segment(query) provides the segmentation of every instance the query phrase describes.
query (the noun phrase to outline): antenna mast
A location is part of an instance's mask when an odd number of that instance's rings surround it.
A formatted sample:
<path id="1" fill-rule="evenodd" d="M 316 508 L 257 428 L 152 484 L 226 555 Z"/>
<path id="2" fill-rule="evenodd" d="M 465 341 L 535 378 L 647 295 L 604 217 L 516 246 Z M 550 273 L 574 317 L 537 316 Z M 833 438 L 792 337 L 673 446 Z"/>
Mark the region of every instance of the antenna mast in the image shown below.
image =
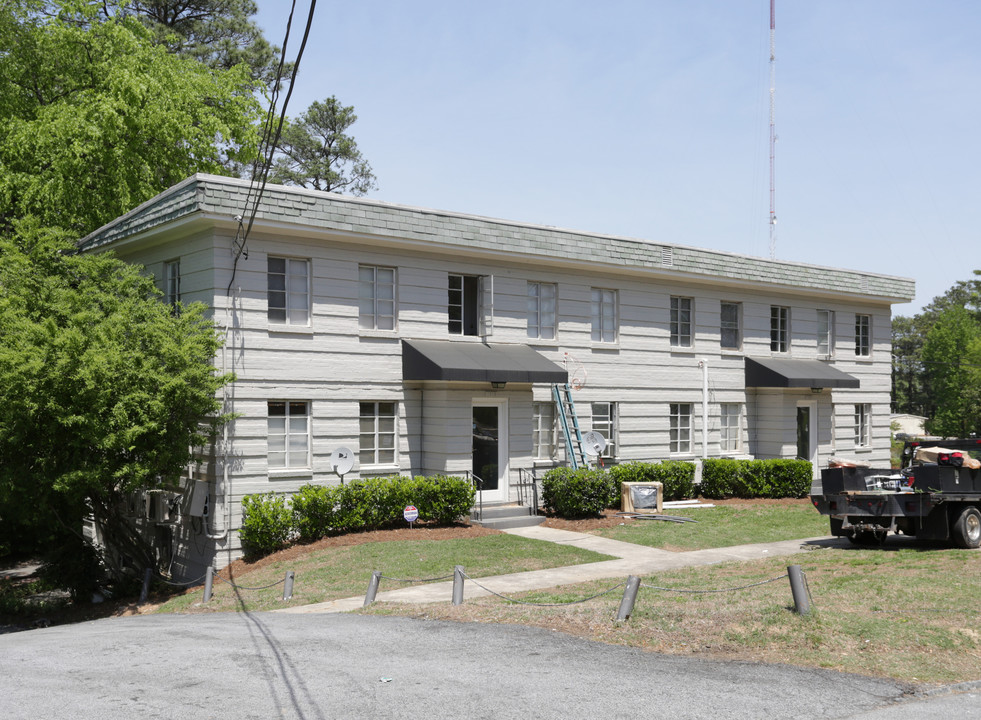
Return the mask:
<path id="1" fill-rule="evenodd" d="M 775 210 L 775 148 L 776 142 L 775 119 L 775 14 L 775 0 L 770 0 L 770 55 L 769 66 L 770 70 L 769 109 L 769 147 L 770 187 L 769 192 L 770 200 L 769 223 L 769 253 L 771 259 L 775 259 L 776 251 L 776 224 L 777 220 Z"/>

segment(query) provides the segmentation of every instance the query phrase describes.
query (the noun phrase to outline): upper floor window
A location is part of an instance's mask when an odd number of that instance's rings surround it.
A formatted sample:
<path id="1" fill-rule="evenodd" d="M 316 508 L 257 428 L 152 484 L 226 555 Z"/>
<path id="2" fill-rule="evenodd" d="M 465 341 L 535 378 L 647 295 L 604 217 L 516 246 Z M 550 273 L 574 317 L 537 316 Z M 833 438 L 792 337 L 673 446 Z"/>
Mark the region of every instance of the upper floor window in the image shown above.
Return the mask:
<path id="1" fill-rule="evenodd" d="M 489 334 L 489 324 L 485 318 L 485 313 L 490 309 L 485 307 L 484 297 L 488 280 L 488 276 L 458 275 L 450 274 L 448 278 L 448 332 L 452 335 L 463 335 L 476 336 Z"/>
<path id="2" fill-rule="evenodd" d="M 556 308 L 557 286 L 552 283 L 528 282 L 527 287 L 527 337 L 549 340 L 556 339 Z"/>
<path id="3" fill-rule="evenodd" d="M 391 330 L 396 329 L 396 301 L 395 297 L 396 279 L 396 268 L 368 266 L 361 265 L 359 269 L 359 325 L 360 329 Z"/>
<path id="4" fill-rule="evenodd" d="M 618 442 L 617 435 L 618 415 L 616 402 L 592 402 L 591 407 L 591 430 L 599 433 L 606 439 L 607 444 L 600 456 L 602 459 L 615 460 Z"/>
<path id="5" fill-rule="evenodd" d="M 169 261 L 164 263 L 164 288 L 165 302 L 172 306 L 177 306 L 181 301 L 181 286 L 180 259 Z"/>
<path id="6" fill-rule="evenodd" d="M 856 314 L 855 319 L 855 356 L 868 357 L 871 355 L 871 316 L 863 314 Z"/>
<path id="7" fill-rule="evenodd" d="M 268 465 L 270 469 L 310 468 L 310 408 L 308 402 L 292 401 L 268 401 L 267 406 L 267 425 Z"/>
<path id="8" fill-rule="evenodd" d="M 268 289 L 268 319 L 269 323 L 302 326 L 308 326 L 310 322 L 310 260 L 269 256 L 268 261 L 267 285 Z"/>
<path id="9" fill-rule="evenodd" d="M 670 297 L 670 343 L 672 347 L 692 347 L 692 299 L 685 297 L 674 297 Z"/>
<path id="10" fill-rule="evenodd" d="M 720 346 L 725 349 L 733 349 L 737 350 L 741 348 L 741 303 L 722 302 L 720 316 Z"/>
<path id="11" fill-rule="evenodd" d="M 592 288 L 591 295 L 591 338 L 593 342 L 612 343 L 617 342 L 617 291 L 604 289 Z"/>
<path id="12" fill-rule="evenodd" d="M 556 437 L 555 404 L 551 402 L 538 402 L 533 404 L 533 458 L 538 459 L 550 460 L 556 458 Z"/>
<path id="13" fill-rule="evenodd" d="M 871 446 L 871 404 L 855 404 L 854 409 L 855 441 L 856 447 L 867 447 Z"/>
<path id="14" fill-rule="evenodd" d="M 817 355 L 825 357 L 831 357 L 834 353 L 834 312 L 827 310 L 817 310 Z"/>
<path id="15" fill-rule="evenodd" d="M 692 403 L 671 403 L 669 409 L 669 450 L 671 454 L 691 454 L 692 450 Z"/>
<path id="16" fill-rule="evenodd" d="M 724 453 L 735 453 L 740 450 L 741 442 L 741 426 L 742 406 L 738 403 L 722 403 L 720 407 L 720 450 Z"/>
<path id="17" fill-rule="evenodd" d="M 360 402 L 359 407 L 359 462 L 361 466 L 378 465 L 392 465 L 396 464 L 397 442 L 397 402 Z"/>
<path id="18" fill-rule="evenodd" d="M 790 308 L 782 306 L 771 306 L 771 319 L 770 323 L 771 349 L 772 352 L 783 353 L 789 352 L 789 334 Z"/>

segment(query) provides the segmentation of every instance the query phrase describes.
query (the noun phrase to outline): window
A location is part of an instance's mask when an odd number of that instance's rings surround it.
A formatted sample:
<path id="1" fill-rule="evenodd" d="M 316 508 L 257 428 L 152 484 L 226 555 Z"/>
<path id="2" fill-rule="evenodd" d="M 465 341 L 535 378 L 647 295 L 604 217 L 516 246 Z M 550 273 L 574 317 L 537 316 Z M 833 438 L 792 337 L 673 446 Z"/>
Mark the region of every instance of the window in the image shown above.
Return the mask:
<path id="1" fill-rule="evenodd" d="M 671 454 L 692 454 L 692 405 L 688 403 L 670 403 L 670 412 L 669 449 Z"/>
<path id="2" fill-rule="evenodd" d="M 737 350 L 741 348 L 741 304 L 729 302 L 721 302 L 720 327 L 720 346 L 725 349 L 733 349 Z"/>
<path id="3" fill-rule="evenodd" d="M 606 447 L 600 457 L 603 459 L 612 460 L 616 459 L 617 433 L 617 410 L 616 403 L 608 402 L 593 402 L 591 406 L 591 430 L 600 433 L 607 441 Z"/>
<path id="4" fill-rule="evenodd" d="M 867 404 L 855 404 L 854 409 L 855 437 L 855 443 L 856 447 L 871 447 L 871 405 Z"/>
<path id="5" fill-rule="evenodd" d="M 279 257 L 268 257 L 268 319 L 270 323 L 301 326 L 309 326 L 310 319 L 309 260 L 294 259 Z"/>
<path id="6" fill-rule="evenodd" d="M 551 283 L 545 283 L 529 282 L 527 286 L 527 337 L 549 340 L 555 339 L 556 321 L 556 308 L 557 286 Z"/>
<path id="7" fill-rule="evenodd" d="M 871 315 L 856 314 L 855 319 L 855 356 L 868 357 L 871 355 Z"/>
<path id="8" fill-rule="evenodd" d="M 181 301 L 181 296 L 180 259 L 169 261 L 164 263 L 164 288 L 165 302 L 169 305 L 176 307 Z"/>
<path id="9" fill-rule="evenodd" d="M 551 402 L 539 402 L 533 404 L 533 458 L 538 459 L 552 460 L 556 457 L 555 405 Z"/>
<path id="10" fill-rule="evenodd" d="M 591 338 L 593 342 L 615 343 L 617 339 L 617 291 L 593 288 L 591 296 L 591 319 L 592 325 Z"/>
<path id="11" fill-rule="evenodd" d="M 825 357 L 831 357 L 834 352 L 834 312 L 826 310 L 817 310 L 817 355 Z"/>
<path id="12" fill-rule="evenodd" d="M 742 405 L 737 403 L 722 403 L 720 417 L 720 449 L 722 453 L 735 453 L 739 451 L 741 446 L 741 423 Z"/>
<path id="13" fill-rule="evenodd" d="M 670 343 L 672 347 L 692 347 L 692 299 L 684 297 L 670 297 Z"/>
<path id="14" fill-rule="evenodd" d="M 359 462 L 361 466 L 378 465 L 392 465 L 396 464 L 397 441 L 397 402 L 361 402 L 359 422 Z"/>
<path id="15" fill-rule="evenodd" d="M 781 306 L 771 306 L 771 352 L 784 353 L 789 352 L 789 308 Z"/>
<path id="16" fill-rule="evenodd" d="M 310 438 L 309 403 L 294 401 L 269 401 L 267 408 L 267 424 L 268 464 L 270 469 L 310 468 Z"/>
<path id="17" fill-rule="evenodd" d="M 487 333 L 481 333 L 483 305 L 481 300 L 484 288 L 484 278 L 479 276 L 459 275 L 450 274 L 448 278 L 448 332 L 452 335 L 463 335 L 476 336 Z"/>
<path id="18" fill-rule="evenodd" d="M 392 268 L 369 266 L 359 266 L 359 328 L 373 330 L 396 330 L 396 302 L 395 298 L 396 270 Z"/>

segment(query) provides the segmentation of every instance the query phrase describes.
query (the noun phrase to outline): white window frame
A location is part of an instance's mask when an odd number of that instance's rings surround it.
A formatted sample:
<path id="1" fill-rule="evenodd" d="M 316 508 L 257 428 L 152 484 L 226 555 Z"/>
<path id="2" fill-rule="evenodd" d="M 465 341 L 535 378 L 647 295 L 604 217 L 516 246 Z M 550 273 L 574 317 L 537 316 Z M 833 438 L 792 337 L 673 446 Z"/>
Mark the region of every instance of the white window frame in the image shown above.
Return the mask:
<path id="1" fill-rule="evenodd" d="M 693 417 L 693 403 L 669 403 L 669 455 L 691 455 L 693 451 Z"/>
<path id="2" fill-rule="evenodd" d="M 311 405 L 309 401 L 287 400 L 268 400 L 267 405 L 267 462 L 270 471 L 310 470 L 311 466 Z M 281 405 L 284 413 L 273 415 L 273 409 Z"/>
<path id="3" fill-rule="evenodd" d="M 311 327 L 311 259 L 269 255 L 267 259 L 267 318 L 270 325 L 282 326 Z M 283 305 L 273 304 L 273 293 L 282 295 Z M 271 267 L 274 262 L 283 262 L 282 272 Z M 282 276 L 282 283 L 273 280 Z M 281 312 L 283 317 L 273 317 Z M 282 284 L 282 288 L 272 286 Z"/>
<path id="4" fill-rule="evenodd" d="M 399 426 L 398 403 L 394 401 L 360 401 L 359 406 L 359 464 L 362 468 L 376 466 L 397 467 L 399 460 L 398 448 L 399 444 L 398 430 Z"/>
<path id="5" fill-rule="evenodd" d="M 619 415 L 617 402 L 591 402 L 590 407 L 590 429 L 599 433 L 606 439 L 607 445 L 599 457 L 604 460 L 615 461 L 617 456 L 618 440 L 618 423 Z"/>
<path id="6" fill-rule="evenodd" d="M 737 351 L 742 349 L 742 303 L 729 301 L 722 301 L 720 307 L 720 348 L 724 350 L 733 350 Z M 727 320 L 725 316 L 725 307 L 730 307 L 735 308 L 735 320 Z M 726 344 L 726 332 L 729 331 L 734 334 L 735 340 L 734 344 Z"/>
<path id="7" fill-rule="evenodd" d="M 671 296 L 670 301 L 670 345 L 674 348 L 691 348 L 693 344 L 693 328 L 694 302 L 691 297 Z"/>
<path id="8" fill-rule="evenodd" d="M 741 451 L 742 429 L 742 403 L 720 403 L 720 453 L 725 454 L 736 454 Z"/>
<path id="9" fill-rule="evenodd" d="M 818 309 L 817 312 L 817 356 L 830 358 L 834 356 L 835 337 L 834 333 L 835 321 L 835 311 Z"/>
<path id="10" fill-rule="evenodd" d="M 359 330 L 396 331 L 398 314 L 397 295 L 397 268 L 371 265 L 359 265 Z"/>
<path id="11" fill-rule="evenodd" d="M 855 318 L 855 355 L 858 357 L 867 358 L 871 357 L 872 345 L 872 315 L 856 313 Z"/>
<path id="12" fill-rule="evenodd" d="M 872 444 L 872 419 L 871 404 L 854 404 L 855 448 L 870 448 Z"/>
<path id="13" fill-rule="evenodd" d="M 557 456 L 557 436 L 556 407 L 554 402 L 534 402 L 533 407 L 533 458 L 537 460 L 555 460 Z"/>
<path id="14" fill-rule="evenodd" d="M 790 349 L 790 308 L 786 306 L 771 305 L 770 318 L 770 348 L 772 353 L 784 354 L 788 353 Z"/>
<path id="15" fill-rule="evenodd" d="M 164 274 L 163 272 L 165 302 L 172 307 L 176 307 L 181 301 L 181 286 L 180 259 L 176 259 L 164 262 Z"/>
<path id="16" fill-rule="evenodd" d="M 557 284 L 553 283 L 528 281 L 527 286 L 527 338 L 555 341 L 557 334 L 556 327 L 558 290 Z"/>
<path id="17" fill-rule="evenodd" d="M 618 341 L 618 291 L 613 289 L 591 288 L 591 339 L 593 343 L 614 344 Z"/>
<path id="18" fill-rule="evenodd" d="M 456 336 L 486 337 L 493 334 L 494 294 L 494 283 L 492 275 L 473 275 L 457 273 L 448 273 L 447 288 L 447 330 L 449 335 Z M 454 318 L 453 308 L 458 308 L 458 318 Z M 453 286 L 459 283 L 459 287 Z"/>

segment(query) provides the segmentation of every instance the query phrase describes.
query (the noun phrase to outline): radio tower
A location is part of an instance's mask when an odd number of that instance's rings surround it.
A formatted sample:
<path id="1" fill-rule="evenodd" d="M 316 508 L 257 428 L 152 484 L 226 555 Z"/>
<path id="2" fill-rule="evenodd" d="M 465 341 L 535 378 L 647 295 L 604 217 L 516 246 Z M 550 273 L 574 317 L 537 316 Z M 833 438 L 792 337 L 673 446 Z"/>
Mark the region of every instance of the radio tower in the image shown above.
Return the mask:
<path id="1" fill-rule="evenodd" d="M 775 0 L 770 0 L 770 58 L 769 62 L 770 76 L 769 103 L 769 153 L 770 181 L 769 196 L 770 200 L 769 223 L 769 251 L 770 259 L 775 259 L 776 253 L 776 224 L 777 220 L 775 210 L 775 148 L 776 142 L 775 117 Z"/>

